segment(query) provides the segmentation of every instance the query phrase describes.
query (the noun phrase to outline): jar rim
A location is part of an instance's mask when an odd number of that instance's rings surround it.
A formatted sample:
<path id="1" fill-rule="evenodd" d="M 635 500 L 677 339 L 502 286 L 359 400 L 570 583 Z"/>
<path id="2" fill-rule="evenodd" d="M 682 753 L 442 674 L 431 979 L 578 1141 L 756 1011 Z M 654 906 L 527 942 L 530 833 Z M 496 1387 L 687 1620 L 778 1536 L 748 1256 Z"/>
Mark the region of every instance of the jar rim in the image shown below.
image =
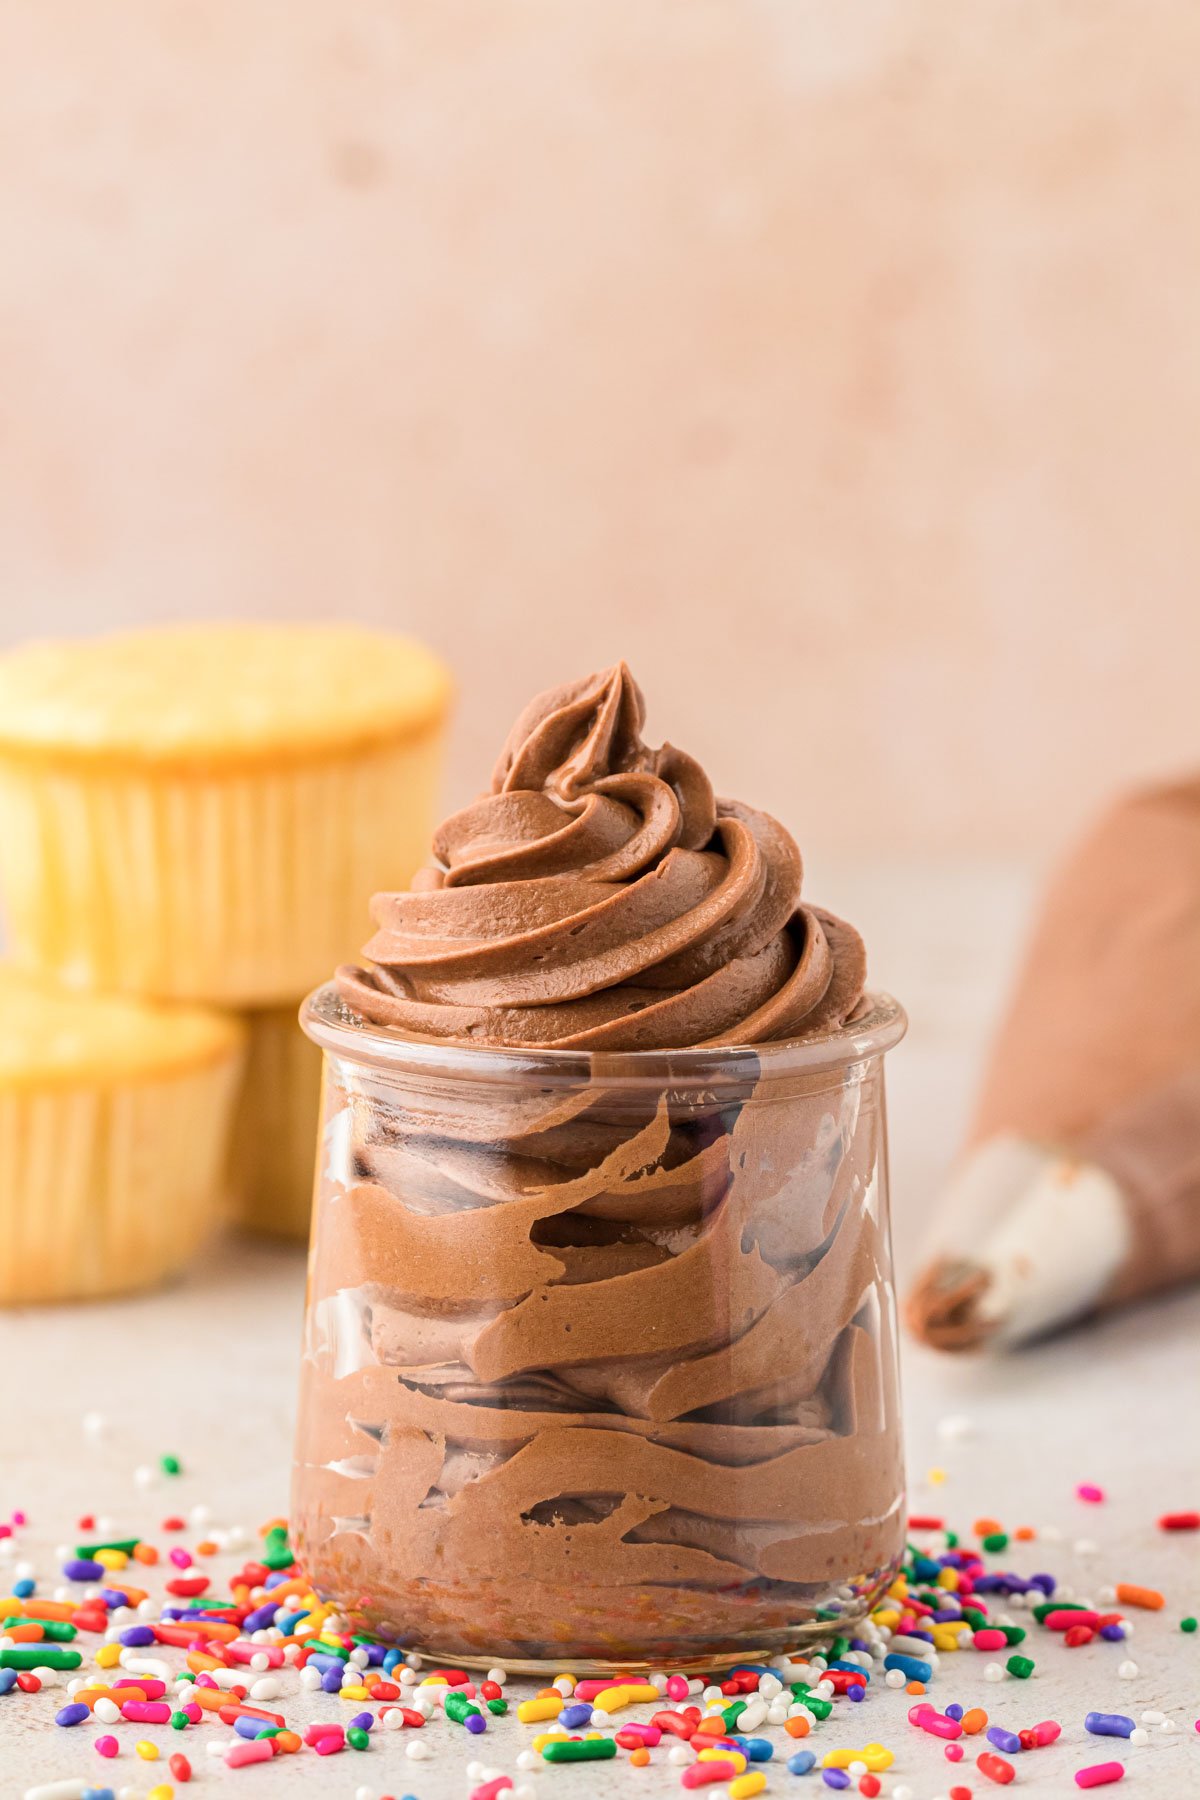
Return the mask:
<path id="1" fill-rule="evenodd" d="M 755 1045 L 713 1045 L 695 1048 L 641 1050 L 624 1052 L 484 1046 L 414 1036 L 367 1020 L 341 998 L 332 980 L 315 989 L 301 1004 L 299 1019 L 304 1032 L 324 1050 L 361 1064 L 432 1077 L 455 1075 L 486 1079 L 602 1080 L 607 1076 L 624 1083 L 692 1080 L 703 1084 L 717 1079 L 817 1073 L 880 1057 L 901 1041 L 907 1029 L 908 1017 L 899 1002 L 885 992 L 866 992 L 856 1018 L 835 1030 Z"/>

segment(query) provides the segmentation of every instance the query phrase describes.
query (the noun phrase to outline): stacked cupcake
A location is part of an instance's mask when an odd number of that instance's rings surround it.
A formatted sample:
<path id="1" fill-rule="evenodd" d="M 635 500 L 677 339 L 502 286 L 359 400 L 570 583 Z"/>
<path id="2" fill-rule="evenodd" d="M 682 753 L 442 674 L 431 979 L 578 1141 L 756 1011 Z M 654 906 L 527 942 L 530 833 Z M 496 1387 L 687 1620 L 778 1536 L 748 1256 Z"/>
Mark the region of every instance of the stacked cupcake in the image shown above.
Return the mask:
<path id="1" fill-rule="evenodd" d="M 298 1000 L 359 943 L 363 895 L 403 886 L 426 853 L 450 683 L 439 660 L 409 639 L 344 627 L 211 626 L 26 646 L 0 658 L 0 872 L 10 961 L 0 968 L 0 1302 L 90 1296 L 148 1284 L 181 1265 L 222 1214 L 229 1191 L 245 1223 L 294 1236 L 306 1232 L 320 1062 L 295 1025 Z"/>

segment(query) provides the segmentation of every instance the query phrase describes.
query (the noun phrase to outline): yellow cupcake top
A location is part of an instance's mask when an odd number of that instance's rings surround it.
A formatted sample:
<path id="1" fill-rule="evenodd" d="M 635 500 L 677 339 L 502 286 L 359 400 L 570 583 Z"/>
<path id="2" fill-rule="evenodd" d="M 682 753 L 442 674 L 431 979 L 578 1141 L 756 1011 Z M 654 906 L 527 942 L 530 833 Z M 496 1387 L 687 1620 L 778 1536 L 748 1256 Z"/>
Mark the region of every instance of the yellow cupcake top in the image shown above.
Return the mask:
<path id="1" fill-rule="evenodd" d="M 399 635 L 340 625 L 225 624 L 158 628 L 94 639 L 28 643 L 0 657 L 0 749 L 45 758 L 206 769 L 347 752 L 394 740 L 439 721 L 450 702 L 450 678 L 443 663 L 419 642 Z"/>
<path id="2" fill-rule="evenodd" d="M 74 991 L 9 964 L 0 964 L 0 1090 L 81 1083 L 111 1087 L 125 1080 L 184 1073 L 231 1055 L 241 1044 L 243 1030 L 235 1017 L 197 1006 L 161 1006 L 125 998 Z"/>

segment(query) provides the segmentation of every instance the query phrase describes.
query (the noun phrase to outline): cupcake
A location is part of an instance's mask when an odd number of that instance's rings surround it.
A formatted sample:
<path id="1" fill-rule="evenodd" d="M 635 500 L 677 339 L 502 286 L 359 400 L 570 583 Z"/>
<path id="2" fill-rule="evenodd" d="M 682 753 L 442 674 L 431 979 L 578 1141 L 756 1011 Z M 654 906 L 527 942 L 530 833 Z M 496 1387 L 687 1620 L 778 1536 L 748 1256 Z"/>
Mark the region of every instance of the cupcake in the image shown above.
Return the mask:
<path id="1" fill-rule="evenodd" d="M 421 858 L 438 772 L 450 681 L 439 659 L 409 639 L 350 627 L 226 625 L 152 630 L 98 640 L 31 644 L 0 658 L 0 874 L 15 960 L 78 987 L 251 1007 L 291 1003 L 355 942 L 362 893 L 403 882 Z"/>
<path id="2" fill-rule="evenodd" d="M 321 1084 L 321 1055 L 300 1029 L 297 1005 L 243 1014 L 248 1031 L 246 1061 L 235 1116 L 231 1161 L 232 1199 L 235 1219 L 250 1230 L 304 1241 L 308 1239 Z"/>
<path id="3" fill-rule="evenodd" d="M 122 997 L 81 995 L 7 964 L 0 967 L 0 1303 L 87 1298 L 145 1286 L 178 1269 L 192 1254 L 220 1216 L 228 1129 L 242 1053 L 242 1030 L 235 1018 L 194 1006 L 160 1007 Z"/>

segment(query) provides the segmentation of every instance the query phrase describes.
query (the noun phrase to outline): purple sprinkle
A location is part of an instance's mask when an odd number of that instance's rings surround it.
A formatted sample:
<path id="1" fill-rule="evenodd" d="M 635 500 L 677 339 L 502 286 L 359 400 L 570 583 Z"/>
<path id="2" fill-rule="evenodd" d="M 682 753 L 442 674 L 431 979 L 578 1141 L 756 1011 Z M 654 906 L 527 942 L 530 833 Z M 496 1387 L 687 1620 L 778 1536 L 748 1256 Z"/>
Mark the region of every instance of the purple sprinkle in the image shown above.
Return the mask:
<path id="1" fill-rule="evenodd" d="M 340 1693 L 342 1682 L 342 1667 L 340 1666 L 326 1670 L 322 1677 L 322 1687 L 325 1692 L 335 1694 Z"/>
<path id="2" fill-rule="evenodd" d="M 863 1701 L 866 1696 L 866 1687 L 856 1684 L 852 1684 L 846 1690 L 846 1697 L 852 1702 L 858 1703 Z"/>
<path id="3" fill-rule="evenodd" d="M 76 1702 L 67 1705 L 60 1709 L 56 1715 L 56 1723 L 60 1726 L 69 1727 L 78 1725 L 91 1716 L 89 1707 L 85 1704 Z"/>
<path id="4" fill-rule="evenodd" d="M 271 1602 L 264 1605 L 247 1614 L 242 1624 L 242 1631 L 247 1634 L 266 1629 L 273 1625 L 278 1609 L 277 1603 Z"/>
<path id="5" fill-rule="evenodd" d="M 137 1648 L 152 1645 L 157 1641 L 153 1629 L 146 1625 L 135 1625 L 122 1630 L 119 1635 L 119 1641 L 124 1647 Z"/>
<path id="6" fill-rule="evenodd" d="M 1038 1587 L 1048 1597 L 1054 1593 L 1057 1585 L 1056 1579 L 1053 1575 L 1046 1573 L 1036 1573 L 1030 1577 L 1030 1585 Z"/>
<path id="7" fill-rule="evenodd" d="M 369 1711 L 363 1711 L 353 1717 L 350 1721 L 350 1727 L 358 1727 L 370 1731 L 376 1723 L 375 1715 Z"/>
<path id="8" fill-rule="evenodd" d="M 103 1564 L 88 1559 L 76 1558 L 64 1563 L 62 1573 L 66 1579 L 79 1582 L 103 1581 L 108 1572 Z"/>
<path id="9" fill-rule="evenodd" d="M 579 1703 L 563 1709 L 558 1718 L 558 1723 L 569 1731 L 590 1723 L 593 1709 L 591 1705 L 586 1703 Z"/>
<path id="10" fill-rule="evenodd" d="M 471 1713 L 465 1718 L 464 1723 L 467 1730 L 476 1735 L 482 1734 L 486 1729 L 485 1719 L 478 1713 Z"/>
<path id="11" fill-rule="evenodd" d="M 851 1778 L 845 1771 L 837 1768 L 827 1768 L 822 1771 L 823 1782 L 829 1787 L 835 1789 L 847 1789 L 851 1784 Z"/>
<path id="12" fill-rule="evenodd" d="M 871 1649 L 870 1644 L 865 1640 L 858 1638 L 851 1639 L 851 1648 L 859 1653 L 869 1653 Z"/>
<path id="13" fill-rule="evenodd" d="M 944 1710 L 945 1716 L 958 1721 L 962 1719 L 964 1710 L 961 1704 L 957 1703 L 949 1703 Z"/>
<path id="14" fill-rule="evenodd" d="M 1019 1736 L 998 1726 L 988 1726 L 986 1735 L 988 1740 L 997 1749 L 1008 1754 L 1016 1754 L 1022 1750 L 1022 1744 Z"/>
<path id="15" fill-rule="evenodd" d="M 1123 1641 L 1125 1637 L 1124 1627 L 1118 1623 L 1112 1623 L 1101 1627 L 1099 1635 L 1104 1639 L 1111 1642 Z"/>
<path id="16" fill-rule="evenodd" d="M 111 1610 L 128 1605 L 127 1596 L 121 1591 L 109 1588 L 101 1588 L 100 1598 L 106 1609 Z M 162 1617 L 168 1619 L 179 1615 L 168 1610 L 164 1609 Z"/>

